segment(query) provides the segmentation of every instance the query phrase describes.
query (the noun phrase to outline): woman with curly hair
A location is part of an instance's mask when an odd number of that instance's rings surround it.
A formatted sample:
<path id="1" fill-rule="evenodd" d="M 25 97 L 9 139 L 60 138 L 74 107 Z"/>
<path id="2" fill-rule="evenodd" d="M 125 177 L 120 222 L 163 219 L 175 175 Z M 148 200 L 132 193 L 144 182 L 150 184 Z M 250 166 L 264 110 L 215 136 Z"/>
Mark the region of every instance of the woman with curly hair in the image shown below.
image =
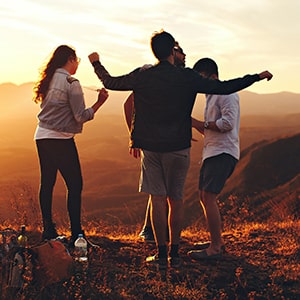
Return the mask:
<path id="1" fill-rule="evenodd" d="M 44 240 L 56 238 L 58 235 L 52 217 L 52 200 L 53 190 L 56 180 L 57 172 L 60 172 L 64 180 L 67 191 L 67 207 L 70 221 L 71 231 L 71 236 L 70 245 L 72 245 L 82 231 L 81 222 L 81 208 L 82 176 L 79 158 L 74 138 L 75 134 L 82 133 L 83 123 L 93 119 L 96 112 L 108 98 L 108 93 L 104 88 L 99 91 L 98 98 L 96 102 L 90 107 L 86 109 L 82 88 L 78 80 L 71 76 L 76 73 L 80 60 L 77 56 L 74 49 L 66 45 L 62 45 L 56 48 L 45 67 L 41 72 L 41 77 L 34 87 L 34 101 L 40 104 L 41 110 L 38 115 L 38 123 L 34 138 L 36 143 L 40 166 L 40 180 L 39 199 L 43 223 L 43 228 L 42 239 Z"/>

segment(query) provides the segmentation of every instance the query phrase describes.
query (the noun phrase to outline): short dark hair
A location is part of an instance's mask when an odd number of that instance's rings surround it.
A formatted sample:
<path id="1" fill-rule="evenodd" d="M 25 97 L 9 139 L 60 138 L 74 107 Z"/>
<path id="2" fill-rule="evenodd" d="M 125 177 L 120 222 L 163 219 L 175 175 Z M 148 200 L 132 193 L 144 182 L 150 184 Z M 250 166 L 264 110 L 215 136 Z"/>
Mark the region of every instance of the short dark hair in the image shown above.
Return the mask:
<path id="1" fill-rule="evenodd" d="M 207 77 L 209 77 L 214 74 L 216 74 L 218 77 L 218 67 L 215 61 L 209 58 L 203 58 L 199 60 L 198 60 L 193 67 L 194 70 L 200 73 L 205 73 Z"/>
<path id="2" fill-rule="evenodd" d="M 170 56 L 175 45 L 175 40 L 173 36 L 169 33 L 163 30 L 159 32 L 155 32 L 152 36 L 151 41 L 151 48 L 154 55 L 158 60 L 162 60 L 166 59 Z"/>

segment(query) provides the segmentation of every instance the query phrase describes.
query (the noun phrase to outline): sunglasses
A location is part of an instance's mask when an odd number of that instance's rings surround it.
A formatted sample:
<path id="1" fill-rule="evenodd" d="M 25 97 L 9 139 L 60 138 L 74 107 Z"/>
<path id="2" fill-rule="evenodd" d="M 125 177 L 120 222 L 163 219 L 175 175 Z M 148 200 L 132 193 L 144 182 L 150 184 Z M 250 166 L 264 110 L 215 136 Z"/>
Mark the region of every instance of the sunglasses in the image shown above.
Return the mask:
<path id="1" fill-rule="evenodd" d="M 182 54 L 184 54 L 183 49 L 179 47 L 174 47 L 174 50 L 179 53 Z"/>

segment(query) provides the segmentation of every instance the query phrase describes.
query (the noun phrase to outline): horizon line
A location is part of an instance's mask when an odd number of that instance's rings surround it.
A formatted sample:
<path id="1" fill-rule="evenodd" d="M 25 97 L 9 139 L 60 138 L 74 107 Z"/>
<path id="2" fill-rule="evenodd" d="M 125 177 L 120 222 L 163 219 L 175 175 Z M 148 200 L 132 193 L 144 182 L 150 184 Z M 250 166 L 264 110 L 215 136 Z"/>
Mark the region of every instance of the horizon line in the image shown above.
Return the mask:
<path id="1" fill-rule="evenodd" d="M 278 94 L 283 93 L 300 94 L 300 92 L 286 91 L 288 90 L 275 92 L 263 93 L 255 92 L 247 90 L 247 88 L 244 89 L 239 91 L 240 92 L 246 91 L 247 92 L 255 94 L 266 95 Z M 19 84 L 14 82 L 8 81 L 6 82 L 0 82 L 0 86 L 3 85 L 13 85 L 18 87 L 24 85 L 29 84 L 33 84 L 36 82 L 34 81 L 27 81 Z M 86 86 L 81 85 L 83 89 Z M 94 85 L 92 85 L 88 87 L 94 87 Z M 119 91 L 115 91 L 111 90 L 113 92 L 117 92 Z"/>

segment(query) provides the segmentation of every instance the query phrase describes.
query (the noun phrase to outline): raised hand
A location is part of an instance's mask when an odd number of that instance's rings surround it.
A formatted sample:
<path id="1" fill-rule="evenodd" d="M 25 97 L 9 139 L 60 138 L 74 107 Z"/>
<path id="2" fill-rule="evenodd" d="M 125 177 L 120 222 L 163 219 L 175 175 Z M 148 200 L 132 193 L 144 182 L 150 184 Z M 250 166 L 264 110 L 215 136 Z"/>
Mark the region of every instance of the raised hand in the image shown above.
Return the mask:
<path id="1" fill-rule="evenodd" d="M 91 63 L 96 62 L 94 61 L 99 61 L 100 59 L 100 57 L 98 53 L 96 52 L 92 52 L 94 53 L 91 53 L 88 57 Z"/>
<path id="2" fill-rule="evenodd" d="M 100 92 L 98 93 L 98 97 L 97 101 L 101 103 L 102 105 L 105 102 L 109 95 L 107 90 L 104 88 L 102 88 L 96 91 Z"/>
<path id="3" fill-rule="evenodd" d="M 266 78 L 267 80 L 268 81 L 272 79 L 273 75 L 268 71 L 264 71 L 260 73 L 259 76 L 261 80 Z"/>

